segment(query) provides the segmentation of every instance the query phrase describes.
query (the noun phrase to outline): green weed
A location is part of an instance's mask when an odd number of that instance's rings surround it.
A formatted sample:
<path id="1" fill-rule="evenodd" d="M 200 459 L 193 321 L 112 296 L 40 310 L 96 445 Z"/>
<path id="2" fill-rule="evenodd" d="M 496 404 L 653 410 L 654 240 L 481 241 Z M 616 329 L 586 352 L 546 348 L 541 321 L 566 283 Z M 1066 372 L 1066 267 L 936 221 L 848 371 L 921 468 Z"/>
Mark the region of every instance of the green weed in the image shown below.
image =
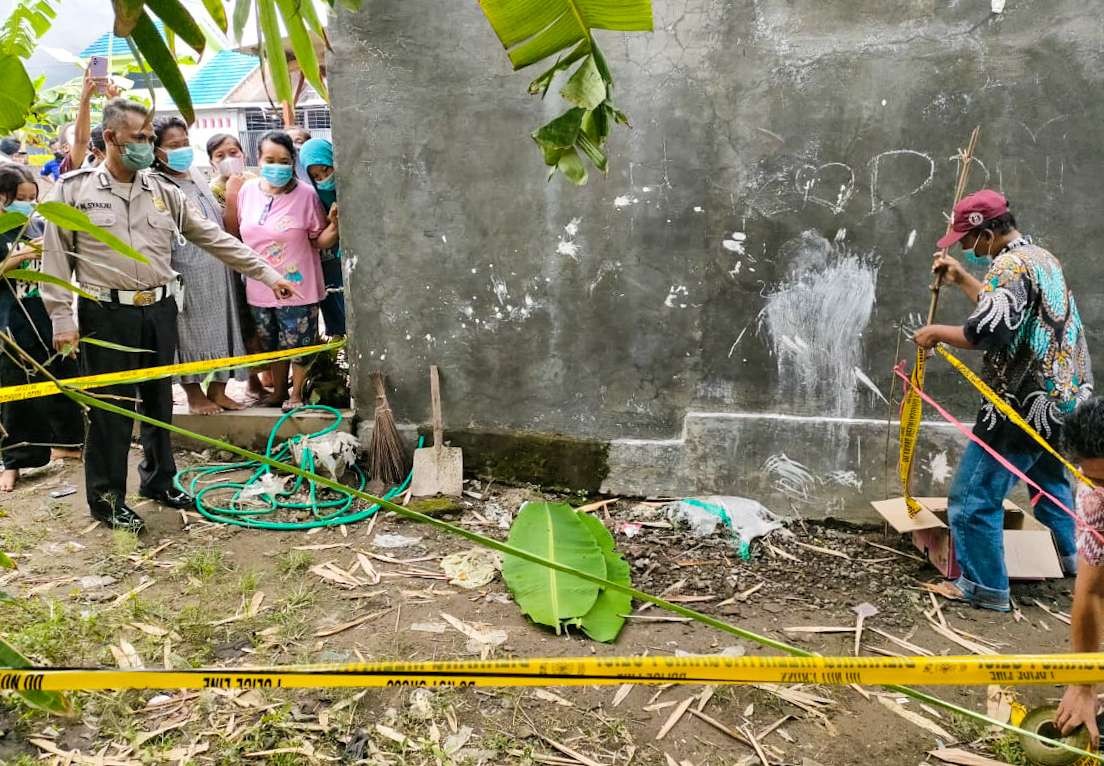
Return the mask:
<path id="1" fill-rule="evenodd" d="M 281 555 L 278 560 L 278 570 L 282 575 L 287 576 L 304 573 L 313 565 L 314 561 L 312 554 L 308 551 L 289 550 Z"/>

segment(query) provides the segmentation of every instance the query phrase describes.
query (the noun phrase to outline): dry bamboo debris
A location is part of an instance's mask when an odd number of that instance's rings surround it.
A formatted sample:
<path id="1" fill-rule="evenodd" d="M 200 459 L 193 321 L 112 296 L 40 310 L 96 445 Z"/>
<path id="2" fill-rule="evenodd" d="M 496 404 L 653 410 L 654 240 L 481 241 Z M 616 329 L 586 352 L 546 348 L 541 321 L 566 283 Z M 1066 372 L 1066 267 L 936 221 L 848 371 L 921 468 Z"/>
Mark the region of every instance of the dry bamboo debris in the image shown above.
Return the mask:
<path id="1" fill-rule="evenodd" d="M 1061 611 L 1053 610 L 1048 607 L 1037 598 L 1033 598 L 1033 603 L 1049 615 L 1055 619 L 1069 625 L 1071 624 L 1071 618 L 1069 614 Z"/>

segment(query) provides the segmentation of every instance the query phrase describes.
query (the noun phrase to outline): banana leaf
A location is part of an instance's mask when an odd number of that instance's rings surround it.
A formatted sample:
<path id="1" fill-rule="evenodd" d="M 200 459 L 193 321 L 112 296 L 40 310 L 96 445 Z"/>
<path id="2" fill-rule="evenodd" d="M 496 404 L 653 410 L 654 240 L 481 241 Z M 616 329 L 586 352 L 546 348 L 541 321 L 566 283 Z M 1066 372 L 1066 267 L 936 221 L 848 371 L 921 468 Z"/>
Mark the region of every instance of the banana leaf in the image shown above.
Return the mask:
<path id="1" fill-rule="evenodd" d="M 0 567 L 8 569 L 15 569 L 16 565 L 14 561 L 4 552 L 0 551 Z"/>
<path id="2" fill-rule="evenodd" d="M 300 1 L 304 6 L 310 4 L 313 0 L 276 0 L 298 64 L 305 78 L 323 99 L 328 99 L 326 85 L 322 78 L 318 59 L 311 39 L 299 11 Z"/>
<path id="3" fill-rule="evenodd" d="M 24 225 L 28 220 L 25 215 L 12 211 L 0 213 L 0 232 L 1 234 Z"/>
<path id="4" fill-rule="evenodd" d="M 598 598 L 592 608 L 576 622 L 590 638 L 604 642 L 612 642 L 617 638 L 626 621 L 625 615 L 630 612 L 633 598 L 625 593 L 601 587 Z M 616 550 L 614 538 L 602 522 L 592 514 L 576 512 L 578 516 L 591 533 L 602 552 L 606 565 L 606 579 L 631 588 L 631 567 Z"/>
<path id="5" fill-rule="evenodd" d="M 14 692 L 31 706 L 52 714 L 63 716 L 72 716 L 74 712 L 66 696 L 58 692 L 19 690 Z M 13 668 L 27 668 L 32 667 L 32 663 L 17 650 L 0 638 L 0 667 Z"/>
<path id="6" fill-rule="evenodd" d="M 236 3 L 233 15 L 233 29 L 235 41 L 241 41 L 244 28 L 248 20 L 252 4 L 252 0 L 236 0 Z"/>
<path id="7" fill-rule="evenodd" d="M 228 22 L 225 8 L 223 4 L 222 0 L 203 0 L 203 4 L 211 18 L 222 32 L 226 33 L 228 29 Z"/>
<path id="8" fill-rule="evenodd" d="M 7 133 L 21 128 L 26 122 L 27 116 L 35 99 L 35 89 L 19 57 L 15 55 L 1 55 L 0 60 L 0 82 L 3 86 L 0 90 L 0 132 Z"/>
<path id="9" fill-rule="evenodd" d="M 149 349 L 137 348 L 89 337 L 80 337 L 78 342 L 127 353 L 156 353 Z"/>
<path id="10" fill-rule="evenodd" d="M 187 123 L 195 122 L 194 111 L 189 90 L 175 58 L 166 44 L 149 15 L 144 10 L 140 15 L 131 34 L 132 41 L 159 79 Z"/>
<path id="11" fill-rule="evenodd" d="M 151 11 L 165 24 L 166 32 L 170 31 L 176 34 L 196 52 L 202 55 L 206 42 L 206 36 L 200 26 L 193 17 L 188 9 L 178 0 L 146 0 L 146 6 Z"/>
<path id="12" fill-rule="evenodd" d="M 511 527 L 508 544 L 514 547 L 566 565 L 597 577 L 605 577 L 606 565 L 602 552 L 590 531 L 570 506 L 562 503 L 528 502 L 520 510 Z M 508 554 L 503 560 L 502 575 L 520 608 L 536 623 L 552 627 L 559 633 L 562 621 L 576 618 L 590 611 L 598 597 L 599 586 L 575 576 L 541 566 Z"/>
<path id="13" fill-rule="evenodd" d="M 592 30 L 599 29 L 629 32 L 636 31 L 651 31 L 653 27 L 651 0 L 480 0 L 480 4 L 492 27 L 504 46 L 515 69 L 521 69 L 590 39 Z"/>
<path id="14" fill-rule="evenodd" d="M 95 301 L 94 297 L 67 280 L 40 271 L 25 269 L 14 269 L 3 274 L 4 278 L 8 279 L 49 284 L 61 287 L 83 298 Z"/>
<path id="15" fill-rule="evenodd" d="M 47 201 L 37 205 L 36 212 L 44 219 L 66 230 L 84 233 L 111 247 L 120 254 L 142 263 L 148 263 L 148 259 L 134 248 L 110 232 L 92 223 L 85 213 L 60 201 Z"/>
<path id="16" fill-rule="evenodd" d="M 144 0 L 113 0 L 112 4 L 115 16 L 113 33 L 116 37 L 125 38 L 131 35 L 143 11 L 144 5 Z"/>
<path id="17" fill-rule="evenodd" d="M 264 59 L 268 66 L 271 75 L 275 98 L 279 102 L 292 103 L 293 97 L 289 69 L 283 46 L 280 27 L 276 12 L 275 0 L 257 0 L 258 21 L 263 42 Z"/>

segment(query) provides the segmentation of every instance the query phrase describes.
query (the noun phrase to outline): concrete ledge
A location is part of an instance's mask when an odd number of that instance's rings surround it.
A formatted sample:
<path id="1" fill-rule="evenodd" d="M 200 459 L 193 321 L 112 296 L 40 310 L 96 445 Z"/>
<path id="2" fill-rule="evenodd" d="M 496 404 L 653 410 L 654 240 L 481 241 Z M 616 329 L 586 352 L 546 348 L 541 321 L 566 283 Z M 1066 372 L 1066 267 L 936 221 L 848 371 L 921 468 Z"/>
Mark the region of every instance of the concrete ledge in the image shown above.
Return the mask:
<path id="1" fill-rule="evenodd" d="M 260 451 L 264 449 L 272 429 L 283 414 L 279 408 L 250 408 L 235 412 L 225 412 L 208 416 L 189 414 L 186 407 L 176 407 L 172 421 L 178 426 L 203 435 L 221 439 L 242 447 Z M 333 420 L 326 413 L 308 412 L 287 420 L 277 436 L 282 440 L 294 435 L 307 434 L 322 430 Z M 203 448 L 207 446 L 194 440 L 174 435 L 174 444 L 192 449 Z M 344 420 L 338 430 L 353 433 L 353 410 L 342 410 Z"/>
<path id="2" fill-rule="evenodd" d="M 723 494 L 751 497 L 783 515 L 844 518 L 857 521 L 877 521 L 869 501 L 901 493 L 896 473 L 899 423 L 868 419 L 781 415 L 772 413 L 689 412 L 680 439 L 659 441 L 623 439 L 610 442 L 609 472 L 600 489 L 607 494 L 675 496 Z M 944 423 L 924 422 L 914 468 L 914 489 L 917 494 L 943 496 L 965 439 L 952 427 Z"/>

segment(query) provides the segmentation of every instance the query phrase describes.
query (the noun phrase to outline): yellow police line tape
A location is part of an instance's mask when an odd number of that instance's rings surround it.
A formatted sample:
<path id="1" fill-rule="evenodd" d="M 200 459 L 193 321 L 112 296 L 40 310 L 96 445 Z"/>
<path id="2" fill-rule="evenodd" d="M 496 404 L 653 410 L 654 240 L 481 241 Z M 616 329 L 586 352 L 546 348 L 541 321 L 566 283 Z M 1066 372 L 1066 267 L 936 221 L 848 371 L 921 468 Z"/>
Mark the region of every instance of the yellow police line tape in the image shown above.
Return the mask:
<path id="1" fill-rule="evenodd" d="M 445 687 L 449 686 L 512 687 L 641 684 L 712 684 L 925 685 L 1023 685 L 1092 684 L 1104 682 L 1104 654 L 913 657 L 731 657 L 707 656 L 577 657 L 467 661 L 383 662 L 242 669 L 144 670 L 37 668 L 0 670 L 0 689 L 36 691 L 75 691 L 149 689 L 258 688 Z"/>
<path id="2" fill-rule="evenodd" d="M 1063 456 L 1009 404 L 964 363 L 940 344 L 934 350 L 957 371 L 989 402 L 1002 414 L 1015 424 L 1049 453 L 1060 461 L 1073 476 L 1088 487 L 1096 486 L 1081 471 Z"/>
<path id="3" fill-rule="evenodd" d="M 90 389 L 126 383 L 133 383 L 173 376 L 196 375 L 219 370 L 243 367 L 306 356 L 342 347 L 346 340 L 337 341 L 294 349 L 144 368 L 65 379 L 58 381 L 64 385 L 78 389 Z M 0 403 L 48 396 L 59 393 L 58 386 L 52 381 L 0 387 Z"/>
<path id="4" fill-rule="evenodd" d="M 900 415 L 899 450 L 898 472 L 909 517 L 913 518 L 922 510 L 922 506 L 911 494 L 911 480 L 916 447 L 918 443 L 922 417 L 922 401 L 918 391 L 923 390 L 927 352 L 923 349 L 918 349 L 915 366 L 911 374 L 911 384 L 905 393 Z"/>

